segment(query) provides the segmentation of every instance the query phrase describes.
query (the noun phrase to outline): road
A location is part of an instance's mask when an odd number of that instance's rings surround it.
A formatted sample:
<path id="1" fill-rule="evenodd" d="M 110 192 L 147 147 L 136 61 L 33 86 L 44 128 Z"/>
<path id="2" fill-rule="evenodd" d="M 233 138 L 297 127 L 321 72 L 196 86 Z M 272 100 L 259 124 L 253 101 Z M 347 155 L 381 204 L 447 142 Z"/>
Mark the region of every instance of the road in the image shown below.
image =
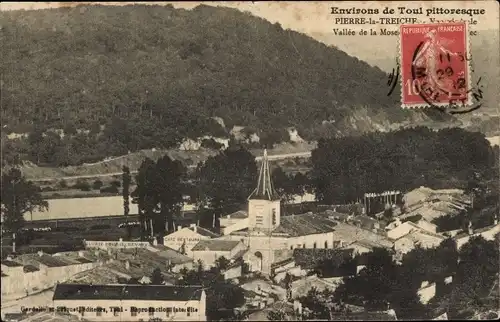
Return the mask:
<path id="1" fill-rule="evenodd" d="M 55 177 L 39 178 L 31 179 L 29 180 L 35 182 L 46 181 L 67 180 L 84 179 L 113 176 L 122 175 L 122 172 L 112 172 L 114 173 L 97 174 L 70 176 Z M 282 154 L 268 155 L 268 159 L 272 161 L 285 159 L 290 158 L 310 158 L 311 154 L 310 150 L 305 152 L 291 153 L 286 154 Z M 257 156 L 255 161 L 262 161 L 262 156 Z M 196 168 L 196 165 L 190 165 L 189 168 Z M 131 171 L 132 175 L 138 172 L 136 171 Z"/>

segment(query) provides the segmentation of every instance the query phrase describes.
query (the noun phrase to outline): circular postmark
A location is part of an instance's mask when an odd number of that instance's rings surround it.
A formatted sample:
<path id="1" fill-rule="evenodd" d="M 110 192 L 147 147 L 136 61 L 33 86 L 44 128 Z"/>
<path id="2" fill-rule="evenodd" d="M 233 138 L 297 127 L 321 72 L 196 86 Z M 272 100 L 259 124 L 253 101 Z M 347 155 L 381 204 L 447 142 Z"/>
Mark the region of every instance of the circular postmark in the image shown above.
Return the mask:
<path id="1" fill-rule="evenodd" d="M 434 29 L 426 35 L 426 39 L 417 45 L 413 54 L 411 64 L 411 77 L 417 93 L 429 106 L 451 114 L 461 114 L 471 112 L 481 107 L 482 92 L 479 85 L 480 79 L 474 88 L 469 85 L 468 60 L 467 54 L 462 52 L 451 51 L 444 46 L 442 42 L 436 34 Z"/>

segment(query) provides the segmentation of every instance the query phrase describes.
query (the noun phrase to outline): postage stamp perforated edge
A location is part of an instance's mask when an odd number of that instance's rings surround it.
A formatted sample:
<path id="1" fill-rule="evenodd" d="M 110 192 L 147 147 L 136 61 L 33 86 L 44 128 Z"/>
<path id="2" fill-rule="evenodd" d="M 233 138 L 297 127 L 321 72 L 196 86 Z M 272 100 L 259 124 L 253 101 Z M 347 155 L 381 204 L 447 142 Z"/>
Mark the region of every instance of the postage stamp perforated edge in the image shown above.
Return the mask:
<path id="1" fill-rule="evenodd" d="M 400 34 L 397 41 L 397 48 L 398 56 L 397 58 L 400 65 L 401 74 L 399 78 L 401 88 L 400 95 L 401 108 L 406 109 L 420 109 L 433 108 L 426 103 L 412 103 L 408 104 L 404 102 L 404 83 L 403 70 L 402 63 L 403 65 L 402 38 L 402 34 Z M 469 26 L 467 22 L 465 22 L 465 32 L 464 30 L 465 38 L 465 56 L 471 55 L 470 51 L 471 45 L 470 43 Z M 472 66 L 471 67 L 472 60 L 466 60 L 467 76 L 467 90 L 470 91 L 472 87 L 472 72 L 471 74 Z M 467 96 L 467 101 L 464 103 L 468 106 L 472 106 L 472 98 L 469 92 Z M 433 103 L 434 106 L 443 107 L 449 106 L 449 103 Z M 423 25 L 425 24 L 404 24 L 399 27 L 406 26 L 414 26 Z M 436 25 L 445 24 L 445 23 L 430 23 L 424 25 Z"/>

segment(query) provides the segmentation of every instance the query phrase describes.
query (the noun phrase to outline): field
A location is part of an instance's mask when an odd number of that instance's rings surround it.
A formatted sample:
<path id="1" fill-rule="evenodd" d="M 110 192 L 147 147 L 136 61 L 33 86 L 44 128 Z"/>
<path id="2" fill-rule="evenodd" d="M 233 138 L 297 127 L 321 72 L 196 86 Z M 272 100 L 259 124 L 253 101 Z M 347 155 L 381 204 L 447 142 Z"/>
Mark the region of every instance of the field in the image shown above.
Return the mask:
<path id="1" fill-rule="evenodd" d="M 121 156 L 109 158 L 99 162 L 61 168 L 55 168 L 38 166 L 26 161 L 22 168 L 23 174 L 30 180 L 37 181 L 42 185 L 49 185 L 62 179 L 66 180 L 70 184 L 74 184 L 77 179 L 99 179 L 103 181 L 114 179 L 120 179 L 123 165 L 128 165 L 132 172 L 138 169 L 143 160 L 147 157 L 156 160 L 164 155 L 168 155 L 173 159 L 181 161 L 186 166 L 192 168 L 196 166 L 199 162 L 203 162 L 210 156 L 217 154 L 218 152 L 213 150 L 201 148 L 199 150 L 185 151 L 176 149 L 168 150 L 159 150 L 153 149 L 140 151 Z M 305 142 L 303 143 L 287 143 L 279 144 L 268 151 L 269 156 L 276 155 L 305 152 L 313 150 L 316 146 L 315 142 L 309 143 Z M 250 152 L 257 157 L 262 155 L 262 149 L 251 149 Z"/>

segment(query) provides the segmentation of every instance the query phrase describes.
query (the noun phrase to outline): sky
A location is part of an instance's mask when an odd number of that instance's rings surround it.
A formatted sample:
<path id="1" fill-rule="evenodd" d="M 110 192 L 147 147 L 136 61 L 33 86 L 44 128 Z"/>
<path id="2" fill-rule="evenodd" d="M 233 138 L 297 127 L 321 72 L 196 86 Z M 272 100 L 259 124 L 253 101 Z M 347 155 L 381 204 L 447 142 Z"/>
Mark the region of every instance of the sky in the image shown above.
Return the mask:
<path id="1" fill-rule="evenodd" d="M 303 1 L 295 2 L 278 1 L 274 2 L 242 2 L 203 2 L 207 5 L 231 7 L 244 11 L 248 11 L 273 23 L 279 22 L 284 29 L 289 29 L 304 33 L 328 45 L 333 45 L 349 54 L 386 70 L 390 69 L 398 53 L 397 44 L 399 36 L 336 36 L 333 31 L 334 28 L 341 29 L 348 28 L 357 32 L 364 27 L 352 25 L 341 25 L 335 24 L 335 18 L 346 17 L 363 17 L 363 15 L 331 15 L 331 6 L 345 9 L 354 8 L 378 9 L 382 11 L 385 7 L 393 8 L 398 12 L 398 7 L 405 7 L 415 9 L 422 7 L 425 14 L 426 9 L 434 7 L 444 8 L 473 9 L 484 9 L 486 14 L 475 16 L 476 24 L 469 27 L 479 32 L 486 30 L 495 30 L 498 44 L 499 5 L 495 0 L 489 1 L 432 1 L 418 2 L 396 1 L 381 1 L 307 2 Z M 133 4 L 133 2 L 9 2 L 0 3 L 0 10 L 31 10 L 90 4 L 115 5 Z M 164 5 L 169 3 L 178 8 L 190 9 L 196 7 L 201 2 L 141 2 L 141 4 Z M 419 22 L 430 22 L 425 15 L 405 14 L 395 14 L 390 17 L 417 17 Z M 399 25 L 374 25 L 373 29 L 387 28 L 393 30 L 399 30 Z M 433 18 L 444 19 L 450 19 L 451 16 L 437 15 Z M 460 15 L 455 18 L 471 19 L 466 15 Z M 380 14 L 377 17 L 389 17 Z"/>

